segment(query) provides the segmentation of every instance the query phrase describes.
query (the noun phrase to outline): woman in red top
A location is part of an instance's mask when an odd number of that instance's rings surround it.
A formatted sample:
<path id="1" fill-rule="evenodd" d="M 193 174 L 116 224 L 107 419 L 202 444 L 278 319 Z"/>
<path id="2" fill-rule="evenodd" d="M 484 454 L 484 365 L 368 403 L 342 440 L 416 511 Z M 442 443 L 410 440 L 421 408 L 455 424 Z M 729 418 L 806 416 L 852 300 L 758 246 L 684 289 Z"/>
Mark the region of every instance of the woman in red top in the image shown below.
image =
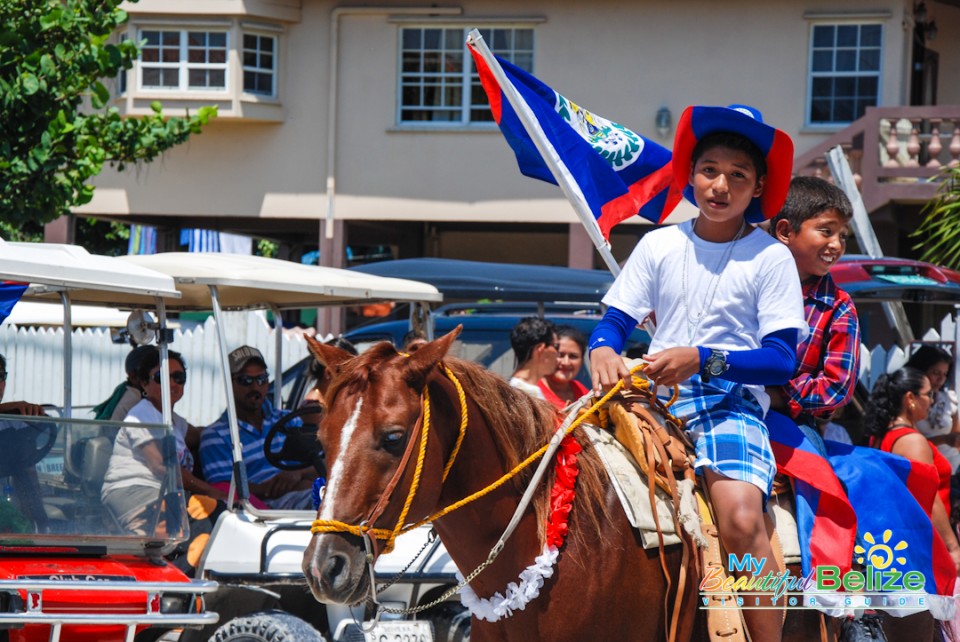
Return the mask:
<path id="1" fill-rule="evenodd" d="M 933 465 L 936 469 L 939 479 L 938 493 L 934 500 L 931 512 L 932 523 L 949 551 L 955 565 L 960 573 L 960 545 L 949 521 L 951 468 L 949 462 L 916 428 L 916 423 L 926 418 L 935 394 L 927 377 L 921 370 L 906 367 L 888 375 L 882 375 L 874 386 L 865 410 L 865 427 L 872 446 L 917 462 Z"/>
<path id="2" fill-rule="evenodd" d="M 583 358 L 586 348 L 586 339 L 580 331 L 570 326 L 557 326 L 556 333 L 560 345 L 557 369 L 554 373 L 540 379 L 537 384 L 547 400 L 560 410 L 589 392 L 587 388 L 576 379 L 583 366 Z"/>

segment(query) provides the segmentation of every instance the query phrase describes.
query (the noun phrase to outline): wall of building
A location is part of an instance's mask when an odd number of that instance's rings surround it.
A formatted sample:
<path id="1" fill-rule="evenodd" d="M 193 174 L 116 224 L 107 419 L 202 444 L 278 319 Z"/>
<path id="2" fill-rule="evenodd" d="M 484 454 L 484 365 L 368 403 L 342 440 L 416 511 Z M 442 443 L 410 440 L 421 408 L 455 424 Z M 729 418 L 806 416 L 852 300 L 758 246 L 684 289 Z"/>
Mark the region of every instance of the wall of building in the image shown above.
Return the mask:
<path id="1" fill-rule="evenodd" d="M 484 225 L 577 222 L 557 187 L 522 177 L 500 132 L 491 126 L 438 130 L 397 125 L 398 36 L 401 25 L 448 23 L 470 26 L 492 19 L 535 19 L 535 75 L 575 102 L 670 146 L 673 132 L 659 138 L 654 126 L 655 112 L 667 106 L 675 123 L 686 104 L 749 103 L 761 109 L 769 121 L 792 134 L 799 154 L 836 130 L 804 127 L 810 28 L 816 16 L 881 16 L 885 37 L 882 103 L 898 105 L 904 93 L 904 0 L 740 1 L 722 6 L 705 0 L 582 3 L 571 0 L 468 0 L 440 5 L 462 8 L 462 16 L 451 18 L 399 17 L 399 9 L 372 15 L 344 13 L 339 19 L 338 83 L 329 83 L 332 2 L 248 2 L 281 26 L 280 99 L 283 118 L 278 122 L 248 122 L 227 116 L 211 123 L 202 134 L 139 172 L 103 173 L 94 200 L 77 212 L 86 215 L 177 217 L 209 218 L 225 229 L 233 217 L 304 221 L 304 231 L 327 213 L 326 182 L 332 169 L 336 180 L 335 216 L 346 220 L 468 222 Z M 245 5 L 224 0 L 197 0 L 186 5 L 149 0 L 129 7 L 135 18 L 182 10 L 181 15 L 225 15 Z M 328 97 L 336 91 L 336 148 L 334 168 L 328 167 Z M 445 247 L 466 251 L 475 249 L 450 237 Z M 389 0 L 377 4 L 391 7 L 412 6 L 409 2 Z M 960 91 L 941 83 L 944 98 Z M 943 55 L 960 61 L 960 51 Z"/>

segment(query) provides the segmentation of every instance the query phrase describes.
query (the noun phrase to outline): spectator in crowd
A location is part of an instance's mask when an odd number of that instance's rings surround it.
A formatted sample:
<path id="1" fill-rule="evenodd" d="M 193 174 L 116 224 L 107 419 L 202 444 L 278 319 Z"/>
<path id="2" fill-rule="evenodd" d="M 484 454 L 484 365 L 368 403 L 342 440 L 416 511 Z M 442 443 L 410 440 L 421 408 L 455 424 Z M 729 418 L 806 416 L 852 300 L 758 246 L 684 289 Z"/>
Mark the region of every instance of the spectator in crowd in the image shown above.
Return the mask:
<path id="1" fill-rule="evenodd" d="M 181 416 L 173 412 L 173 436 L 166 435 L 162 428 L 124 426 L 117 434 L 101 492 L 102 500 L 120 524 L 132 532 L 149 535 L 153 523 L 159 528 L 158 511 L 162 511 L 166 493 L 171 490 L 165 484 L 173 457 L 179 466 L 184 489 L 187 493 L 187 506 L 190 519 L 190 541 L 176 557 L 185 565 L 181 568 L 188 573 L 195 569 L 207 540 L 202 534 L 209 533 L 216 515 L 225 507 L 217 500 L 226 500 L 226 493 L 194 475 L 194 456 L 190 446 L 195 450 L 199 440 L 198 431 Z M 148 350 L 142 352 L 135 371 L 136 383 L 143 392 L 143 397 L 122 420 L 126 423 L 156 425 L 163 424 L 160 351 L 150 345 Z M 187 376 L 185 360 L 179 352 L 169 350 L 170 401 L 172 407 L 183 397 Z"/>
<path id="2" fill-rule="evenodd" d="M 125 381 L 118 384 L 109 398 L 93 408 L 95 419 L 100 420 L 122 421 L 126 416 L 132 407 L 140 402 L 144 395 L 136 374 L 138 366 L 144 356 L 157 349 L 153 346 L 146 345 L 134 347 L 126 356 L 124 366 L 127 377 Z"/>
<path id="3" fill-rule="evenodd" d="M 586 347 L 586 337 L 578 330 L 571 326 L 558 326 L 555 331 L 559 341 L 558 364 L 554 373 L 547 375 L 538 381 L 538 386 L 547 400 L 560 410 L 589 392 L 587 388 L 577 380 L 583 366 Z"/>
<path id="4" fill-rule="evenodd" d="M 921 345 L 911 356 L 905 365 L 923 371 L 930 381 L 935 397 L 926 419 L 917 422 L 917 429 L 934 444 L 950 463 L 952 471 L 956 473 L 960 465 L 960 420 L 958 416 L 958 404 L 956 394 L 946 384 L 953 372 L 953 357 L 943 349 L 933 345 Z"/>
<path id="5" fill-rule="evenodd" d="M 552 374 L 557 370 L 559 349 L 560 346 L 554 324 L 547 320 L 537 317 L 527 317 L 519 321 L 511 331 L 511 343 L 517 366 L 510 380 L 511 385 L 539 399 L 546 400 L 543 391 L 537 386 L 541 378 Z"/>
<path id="6" fill-rule="evenodd" d="M 43 430 L 37 423 L 12 420 L 4 420 L 0 425 L 0 469 L 4 475 L 9 475 L 11 485 L 15 492 L 17 507 L 3 505 L 0 514 L 0 532 L 24 532 L 32 530 L 34 524 L 41 531 L 47 526 L 47 516 L 42 505 L 42 496 L 36 469 L 33 465 L 24 465 L 24 459 L 29 460 L 32 454 L 55 438 L 55 433 L 49 425 L 50 430 Z M 6 358 L 0 354 L 0 414 L 12 414 L 35 417 L 47 415 L 42 406 L 24 401 L 3 402 L 8 374 Z"/>
<path id="7" fill-rule="evenodd" d="M 267 461 L 264 450 L 265 438 L 269 431 L 288 411 L 274 408 L 267 396 L 269 377 L 266 363 L 260 351 L 250 346 L 243 346 L 231 352 L 228 357 L 242 449 L 250 490 L 256 505 L 279 509 L 312 509 L 311 489 L 317 472 L 311 467 L 290 471 L 280 470 Z M 215 487 L 228 488 L 233 471 L 232 452 L 227 411 L 203 431 L 200 447 L 200 455 L 204 477 Z"/>

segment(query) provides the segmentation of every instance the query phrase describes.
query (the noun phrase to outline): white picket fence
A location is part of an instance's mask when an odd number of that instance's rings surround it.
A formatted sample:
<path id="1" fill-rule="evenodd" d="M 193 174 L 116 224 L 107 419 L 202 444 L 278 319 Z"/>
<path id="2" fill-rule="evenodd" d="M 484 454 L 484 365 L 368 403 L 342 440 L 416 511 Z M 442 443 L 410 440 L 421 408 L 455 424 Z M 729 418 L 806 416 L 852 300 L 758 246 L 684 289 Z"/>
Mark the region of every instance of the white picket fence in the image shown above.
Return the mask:
<path id="1" fill-rule="evenodd" d="M 892 372 L 903 366 L 910 356 L 910 349 L 914 346 L 908 346 L 906 350 L 898 346 L 890 348 L 879 346 L 869 349 L 861 344 L 861 360 L 860 379 L 870 390 L 878 377 L 885 372 Z M 959 328 L 954 314 L 947 314 L 940 322 L 939 328 L 930 328 L 921 336 L 918 342 L 930 342 L 937 343 L 953 355 L 956 363 L 957 352 L 956 348 L 960 343 Z M 953 390 L 960 390 L 960 368 L 954 367 L 954 373 Z"/>
<path id="2" fill-rule="evenodd" d="M 63 407 L 63 328 L 19 327 L 5 323 L 0 328 L 0 353 L 6 357 L 9 375 L 4 400 L 20 400 Z M 215 324 L 212 316 L 203 324 L 192 328 L 175 330 L 171 348 L 183 354 L 187 364 L 188 380 L 183 397 L 174 410 L 196 425 L 208 425 L 223 413 L 226 403 Z M 108 329 L 81 329 L 74 330 L 72 337 L 73 399 L 74 417 L 89 417 L 88 408 L 103 401 L 125 377 L 123 369 L 124 360 L 130 349 L 128 345 L 112 343 Z M 224 316 L 228 350 L 247 344 L 259 348 L 272 369 L 276 348 L 274 331 L 262 312 L 226 312 Z M 285 370 L 308 354 L 306 344 L 301 334 L 283 332 L 282 363 Z"/>

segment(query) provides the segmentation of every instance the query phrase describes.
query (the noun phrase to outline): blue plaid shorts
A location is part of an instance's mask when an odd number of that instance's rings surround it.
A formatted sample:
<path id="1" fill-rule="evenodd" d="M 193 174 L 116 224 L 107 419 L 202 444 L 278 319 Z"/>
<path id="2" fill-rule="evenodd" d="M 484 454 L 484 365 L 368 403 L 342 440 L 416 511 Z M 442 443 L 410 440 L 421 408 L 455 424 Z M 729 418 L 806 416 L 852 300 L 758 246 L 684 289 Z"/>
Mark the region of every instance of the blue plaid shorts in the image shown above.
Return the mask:
<path id="1" fill-rule="evenodd" d="M 743 385 L 715 379 L 705 383 L 696 375 L 680 387 L 680 398 L 670 409 L 675 416 L 684 421 L 697 455 L 695 466 L 699 472 L 706 467 L 728 478 L 749 482 L 761 489 L 765 500 L 769 497 L 777 468 L 764 419 L 764 410 L 751 391 Z"/>

